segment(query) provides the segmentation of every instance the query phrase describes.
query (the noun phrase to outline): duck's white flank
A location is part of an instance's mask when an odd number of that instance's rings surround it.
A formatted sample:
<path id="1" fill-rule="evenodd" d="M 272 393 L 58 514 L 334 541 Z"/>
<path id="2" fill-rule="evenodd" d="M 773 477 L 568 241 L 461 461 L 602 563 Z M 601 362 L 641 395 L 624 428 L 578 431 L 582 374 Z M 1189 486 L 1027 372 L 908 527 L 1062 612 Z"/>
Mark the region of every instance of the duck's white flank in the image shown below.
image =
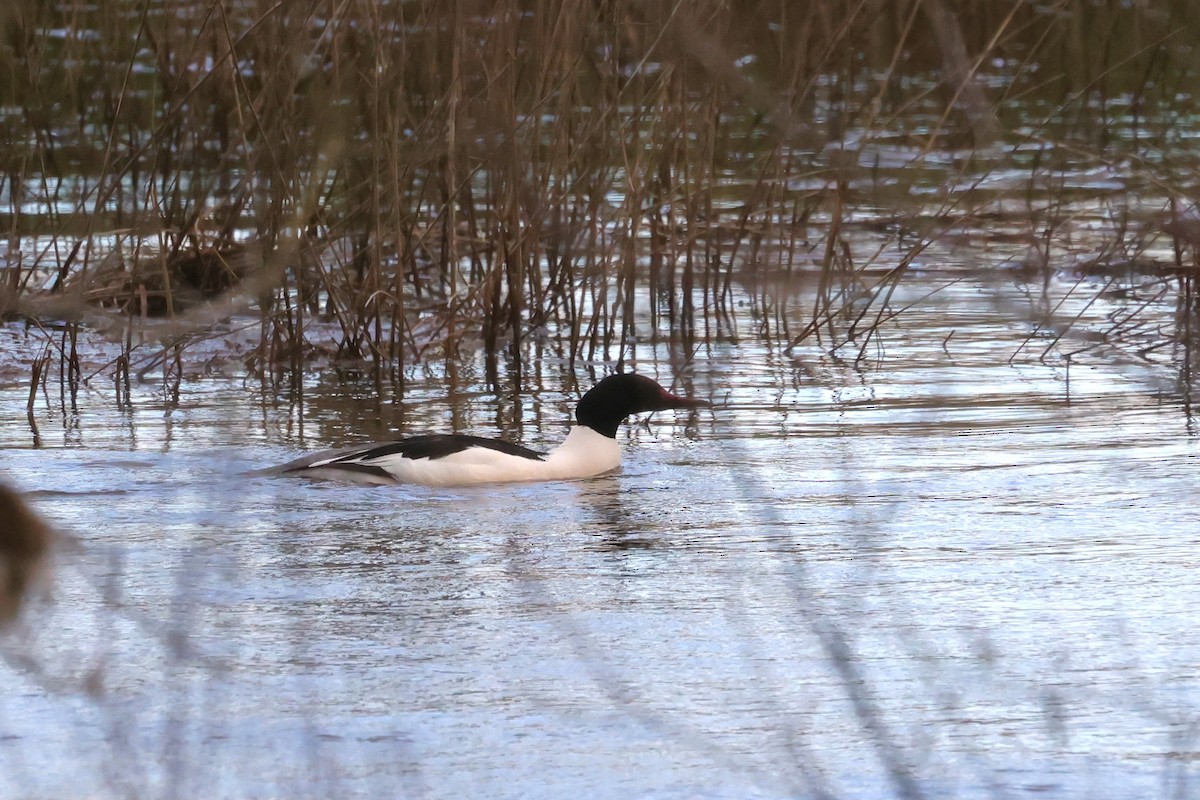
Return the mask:
<path id="1" fill-rule="evenodd" d="M 380 484 L 408 483 L 439 487 L 506 482 L 525 482 L 584 478 L 608 472 L 620 466 L 621 458 L 620 447 L 615 439 L 603 435 L 585 426 L 574 426 L 563 443 L 539 460 L 510 454 L 486 447 L 473 447 L 439 458 L 411 458 L 395 454 L 351 460 L 364 465 L 384 469 L 392 478 L 362 472 L 350 473 L 343 467 L 323 467 L 336 459 L 331 458 L 309 464 L 303 471 L 306 477 L 351 480 L 358 482 Z M 341 450 L 337 460 L 345 460 L 346 452 Z"/>

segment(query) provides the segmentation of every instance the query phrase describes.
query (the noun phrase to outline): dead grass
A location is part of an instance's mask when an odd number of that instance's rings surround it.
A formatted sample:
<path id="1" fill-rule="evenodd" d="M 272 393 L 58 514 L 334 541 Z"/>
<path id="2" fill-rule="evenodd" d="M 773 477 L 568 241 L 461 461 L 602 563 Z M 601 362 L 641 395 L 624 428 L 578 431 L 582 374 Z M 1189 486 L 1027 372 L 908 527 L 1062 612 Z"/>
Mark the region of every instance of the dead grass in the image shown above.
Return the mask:
<path id="1" fill-rule="evenodd" d="M 16 493 L 0 484 L 0 546 L 0 625 L 11 621 L 17 614 L 26 596 L 45 567 L 45 561 L 51 545 L 51 534 L 48 527 L 21 499 Z"/>
<path id="2" fill-rule="evenodd" d="M 379 386 L 399 380 L 406 362 L 456 357 L 464 343 L 483 346 L 493 384 L 502 359 L 520 374 L 524 338 L 548 333 L 562 341 L 569 359 L 622 361 L 633 338 L 674 337 L 690 343 L 733 332 L 735 288 L 749 285 L 761 331 L 790 345 L 864 354 L 893 317 L 892 292 L 930 245 L 964 231 L 988 231 L 1001 204 L 1025 201 L 1022 213 L 1003 219 L 1046 259 L 1079 209 L 1102 198 L 1130 222 L 1099 233 L 1098 261 L 1147 250 L 1161 229 L 1141 225 L 1161 210 L 1141 195 L 1150 186 L 1158 203 L 1188 204 L 1196 166 L 1180 154 L 1173 121 L 1185 115 L 1198 61 L 1190 6 L 1181 0 L 1149 7 L 1062 0 L 1047 7 L 1014 2 L 608 2 L 527 0 L 384 3 L 194 3 L 167 13 L 142 4 L 18 1 L 0 12 L 0 96 L 8 254 L 2 274 L 6 312 L 59 319 L 112 331 L 157 324 L 155 340 L 185 342 L 218 316 L 261 314 L 261 343 L 252 368 L 294 381 L 317 349 L 368 362 Z M 1125 193 L 1077 191 L 1078 176 L 1102 168 L 1122 174 Z M 797 323 L 794 286 L 815 284 L 805 322 Z M 313 319 L 333 323 L 334 341 L 313 341 Z M 997 190 L 996 175 L 1018 175 Z"/>

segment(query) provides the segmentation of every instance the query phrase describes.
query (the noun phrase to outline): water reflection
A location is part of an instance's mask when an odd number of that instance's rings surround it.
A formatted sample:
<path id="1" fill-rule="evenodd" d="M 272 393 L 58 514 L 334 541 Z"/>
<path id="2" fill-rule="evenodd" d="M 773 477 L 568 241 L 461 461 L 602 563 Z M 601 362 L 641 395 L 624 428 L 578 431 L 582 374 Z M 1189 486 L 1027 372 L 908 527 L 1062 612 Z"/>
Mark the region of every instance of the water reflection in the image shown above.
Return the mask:
<path id="1" fill-rule="evenodd" d="M 597 547 L 601 549 L 622 550 L 649 549 L 661 544 L 647 534 L 654 529 L 649 510 L 637 506 L 638 497 L 628 495 L 626 484 L 620 476 L 606 475 L 585 482 L 580 486 L 579 502 L 592 514 L 584 530 L 595 531 Z"/>

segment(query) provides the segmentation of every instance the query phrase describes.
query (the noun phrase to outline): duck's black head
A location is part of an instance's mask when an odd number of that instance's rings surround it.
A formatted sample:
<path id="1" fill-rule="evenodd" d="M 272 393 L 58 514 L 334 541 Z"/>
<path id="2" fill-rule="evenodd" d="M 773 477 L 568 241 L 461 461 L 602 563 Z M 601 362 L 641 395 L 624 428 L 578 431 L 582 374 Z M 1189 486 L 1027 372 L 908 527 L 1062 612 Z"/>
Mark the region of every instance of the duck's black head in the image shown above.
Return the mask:
<path id="1" fill-rule="evenodd" d="M 712 405 L 704 400 L 684 398 L 673 394 L 649 378 L 633 373 L 611 375 L 603 379 L 584 395 L 576 407 L 576 419 L 578 423 L 611 438 L 615 438 L 618 427 L 630 414 L 679 408 L 706 407 Z"/>

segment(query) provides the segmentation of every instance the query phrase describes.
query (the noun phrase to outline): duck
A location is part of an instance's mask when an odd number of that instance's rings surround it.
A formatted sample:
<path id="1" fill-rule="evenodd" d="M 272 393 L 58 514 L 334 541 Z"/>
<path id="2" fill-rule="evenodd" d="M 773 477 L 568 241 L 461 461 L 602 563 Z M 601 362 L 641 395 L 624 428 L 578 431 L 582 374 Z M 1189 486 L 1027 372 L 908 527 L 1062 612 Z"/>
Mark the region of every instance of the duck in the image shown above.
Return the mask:
<path id="1" fill-rule="evenodd" d="M 587 478 L 616 470 L 621 464 L 621 449 L 615 437 L 621 424 L 632 414 L 666 410 L 711 407 L 709 401 L 675 395 L 648 377 L 636 373 L 616 373 L 603 378 L 581 397 L 575 409 L 575 422 L 562 444 L 548 452 L 540 452 L 508 441 L 461 434 L 435 434 L 415 436 L 390 442 L 368 444 L 312 454 L 269 471 L 278 474 L 380 485 L 411 484 L 440 487 L 520 482 L 567 480 Z"/>

